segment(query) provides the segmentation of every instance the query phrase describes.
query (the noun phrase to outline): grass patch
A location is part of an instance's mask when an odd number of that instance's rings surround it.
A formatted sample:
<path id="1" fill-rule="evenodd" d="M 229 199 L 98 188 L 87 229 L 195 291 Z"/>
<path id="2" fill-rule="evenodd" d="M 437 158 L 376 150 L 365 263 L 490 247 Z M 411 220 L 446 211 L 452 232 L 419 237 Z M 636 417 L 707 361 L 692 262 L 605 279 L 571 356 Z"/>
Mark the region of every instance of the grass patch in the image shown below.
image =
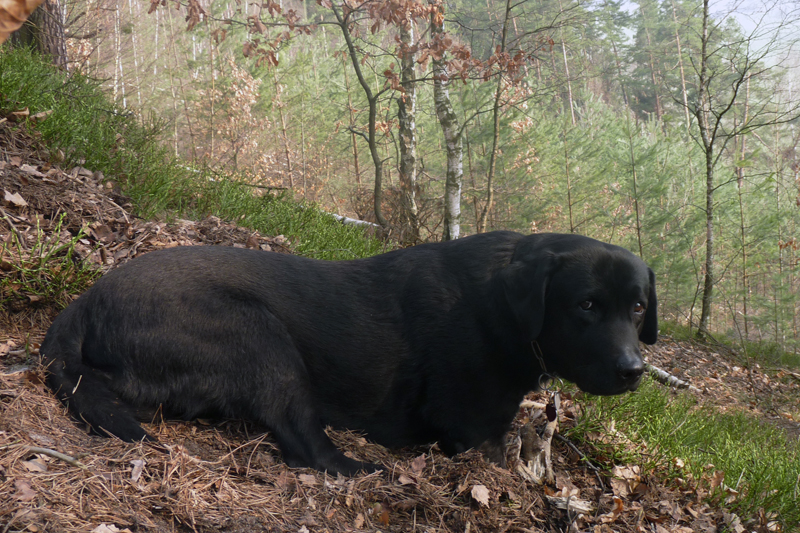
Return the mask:
<path id="1" fill-rule="evenodd" d="M 289 239 L 293 250 L 298 254 L 321 259 L 353 259 L 375 255 L 383 250 L 383 243 L 377 239 L 365 236 L 363 229 L 343 225 L 332 216 L 321 211 L 312 205 L 298 203 L 283 196 L 254 196 L 251 188 L 231 180 L 218 181 L 207 181 L 199 189 L 196 202 L 185 211 L 191 216 L 198 219 L 210 214 L 235 221 L 240 225 L 256 229 L 267 235 L 283 234 Z"/>
<path id="2" fill-rule="evenodd" d="M 745 518 L 757 516 L 760 509 L 764 509 L 769 518 L 783 523 L 785 531 L 795 530 L 800 524 L 800 508 L 797 503 L 800 492 L 800 458 L 797 441 L 789 439 L 783 431 L 744 411 L 722 413 L 712 408 L 699 406 L 691 394 L 675 393 L 647 379 L 636 393 L 613 397 L 588 397 L 583 404 L 584 413 L 576 427 L 569 432 L 570 437 L 585 440 L 589 434 L 612 425 L 634 443 L 633 447 L 621 445 L 600 445 L 599 451 L 602 459 L 640 464 L 646 471 L 661 471 L 674 478 L 690 478 L 709 491 L 707 498 L 714 504 L 721 504 Z M 724 473 L 723 486 L 712 489 L 709 479 L 716 470 Z M 738 494 L 726 491 L 724 487 L 734 489 Z"/>
<path id="3" fill-rule="evenodd" d="M 101 90 L 98 83 L 77 73 L 67 74 L 55 69 L 27 49 L 0 49 L 0 109 L 10 112 L 28 108 L 31 115 L 49 110 L 47 118 L 29 127 L 39 134 L 55 159 L 63 157 L 65 166 L 81 165 L 94 171 L 102 171 L 107 179 L 115 180 L 132 200 L 140 217 L 173 217 L 196 218 L 215 215 L 268 235 L 282 234 L 289 239 L 297 253 L 323 259 L 350 259 L 369 256 L 382 251 L 382 242 L 366 236 L 361 229 L 345 226 L 312 205 L 301 205 L 286 197 L 255 196 L 251 188 L 203 169 L 192 169 L 170 155 L 159 140 L 165 124 L 156 120 L 144 120 L 116 107 Z"/>
<path id="4" fill-rule="evenodd" d="M 94 171 L 102 171 L 106 177 L 118 181 L 133 197 L 138 209 L 146 216 L 170 210 L 182 211 L 186 198 L 191 198 L 189 173 L 171 162 L 159 140 L 165 123 L 156 121 L 140 122 L 130 113 L 117 108 L 100 89 L 98 83 L 77 73 L 68 74 L 54 68 L 28 49 L 6 49 L 0 52 L 0 110 L 17 111 L 28 108 L 31 115 L 42 112 L 50 112 L 48 116 L 30 128 L 37 133 L 56 161 L 63 159 L 63 166 L 81 165 Z"/>
<path id="5" fill-rule="evenodd" d="M 18 306 L 51 307 L 62 310 L 72 301 L 72 297 L 85 291 L 99 275 L 98 270 L 80 260 L 75 248 L 79 241 L 84 236 L 82 231 L 74 236 L 62 230 L 63 214 L 53 231 L 46 234 L 41 228 L 37 227 L 35 240 L 30 246 L 13 230 L 10 243 L 0 243 L 0 268 L 3 272 L 0 282 L 0 305 L 13 309 Z"/>

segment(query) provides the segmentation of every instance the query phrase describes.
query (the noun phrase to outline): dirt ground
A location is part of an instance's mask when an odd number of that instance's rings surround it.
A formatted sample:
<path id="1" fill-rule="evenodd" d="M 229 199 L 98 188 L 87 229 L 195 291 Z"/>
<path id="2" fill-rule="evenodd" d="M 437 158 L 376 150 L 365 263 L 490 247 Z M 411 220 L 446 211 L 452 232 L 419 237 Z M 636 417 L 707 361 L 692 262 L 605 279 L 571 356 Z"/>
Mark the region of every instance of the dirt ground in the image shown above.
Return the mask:
<path id="1" fill-rule="evenodd" d="M 353 433 L 329 431 L 335 442 L 351 456 L 385 465 L 385 471 L 353 478 L 333 477 L 310 470 L 288 468 L 281 462 L 279 450 L 264 429 L 239 421 L 166 422 L 146 427 L 159 441 L 159 445 L 131 444 L 88 435 L 44 386 L 37 362 L 38 345 L 62 302 L 56 297 L 43 297 L 17 280 L 20 265 L 34 264 L 45 243 L 55 246 L 70 242 L 84 228 L 74 252 L 102 272 L 151 250 L 181 245 L 229 245 L 291 253 L 291 243 L 281 236 L 264 236 L 211 216 L 199 221 L 146 221 L 133 216 L 130 202 L 102 175 L 80 167 L 64 169 L 49 162 L 54 158 L 14 125 L 0 121 L 0 241 L 6 245 L 0 259 L 0 276 L 7 280 L 0 293 L 0 495 L 0 532 L 222 531 L 327 532 L 349 531 L 490 532 L 658 532 L 767 531 L 763 517 L 740 517 L 704 504 L 704 481 L 665 481 L 658 472 L 643 472 L 636 466 L 619 464 L 610 471 L 595 471 L 581 456 L 592 451 L 557 438 L 553 443 L 554 484 L 534 484 L 515 470 L 516 430 L 530 424 L 541 427 L 543 394 L 532 394 L 509 435 L 511 468 L 506 470 L 486 462 L 477 451 L 449 458 L 441 454 L 435 446 L 389 451 Z M 797 400 L 782 390 L 796 388 L 800 375 L 785 371 L 741 368 L 726 353 L 687 342 L 664 339 L 646 350 L 648 361 L 699 387 L 698 399 L 721 407 L 746 406 L 797 435 Z M 572 398 L 565 394 L 560 412 L 562 429 L 572 424 L 578 408 Z"/>

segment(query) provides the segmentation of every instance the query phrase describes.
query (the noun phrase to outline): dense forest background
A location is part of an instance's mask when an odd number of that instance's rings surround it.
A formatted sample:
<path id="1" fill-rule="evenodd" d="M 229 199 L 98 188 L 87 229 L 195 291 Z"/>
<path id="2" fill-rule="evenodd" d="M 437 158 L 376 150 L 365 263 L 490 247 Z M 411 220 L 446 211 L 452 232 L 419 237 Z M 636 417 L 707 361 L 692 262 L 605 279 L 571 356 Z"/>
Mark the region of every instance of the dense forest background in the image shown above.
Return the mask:
<path id="1" fill-rule="evenodd" d="M 68 68 L 102 80 L 118 105 L 115 112 L 130 112 L 161 124 L 171 151 L 193 169 L 210 169 L 221 179 L 239 180 L 258 194 L 288 193 L 335 213 L 380 223 L 402 241 L 440 240 L 493 229 L 576 232 L 624 246 L 640 254 L 658 274 L 661 315 L 707 334 L 773 342 L 790 352 L 798 350 L 798 223 L 800 219 L 798 53 L 794 39 L 800 34 L 797 2 L 732 3 L 685 0 L 622 2 L 607 0 L 455 0 L 447 3 L 386 0 L 331 2 L 284 0 L 255 3 L 213 1 L 68 0 L 59 5 L 66 24 Z"/>

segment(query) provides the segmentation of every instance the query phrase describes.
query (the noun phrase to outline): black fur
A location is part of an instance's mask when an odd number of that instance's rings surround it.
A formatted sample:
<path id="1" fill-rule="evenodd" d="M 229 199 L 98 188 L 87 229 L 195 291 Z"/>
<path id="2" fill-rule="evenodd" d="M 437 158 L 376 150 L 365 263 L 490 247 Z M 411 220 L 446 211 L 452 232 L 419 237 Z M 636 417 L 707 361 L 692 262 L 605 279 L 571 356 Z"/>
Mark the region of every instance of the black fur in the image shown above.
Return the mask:
<path id="1" fill-rule="evenodd" d="M 535 339 L 543 352 L 546 369 L 595 394 L 617 394 L 637 388 L 644 367 L 637 342 L 654 343 L 657 337 L 656 297 L 653 272 L 629 251 L 581 236 L 495 232 L 437 244 L 426 244 L 361 260 L 329 262 L 267 252 L 221 247 L 184 247 L 149 253 L 105 275 L 54 321 L 40 349 L 49 371 L 48 384 L 95 432 L 133 441 L 149 437 L 136 420 L 144 409 L 162 408 L 168 418 L 222 417 L 252 419 L 273 431 L 287 464 L 349 474 L 378 467 L 345 457 L 324 433 L 325 425 L 365 431 L 372 440 L 391 447 L 436 442 L 449 455 L 475 447 L 498 450 L 524 395 L 535 388 L 543 371 L 530 346 Z"/>

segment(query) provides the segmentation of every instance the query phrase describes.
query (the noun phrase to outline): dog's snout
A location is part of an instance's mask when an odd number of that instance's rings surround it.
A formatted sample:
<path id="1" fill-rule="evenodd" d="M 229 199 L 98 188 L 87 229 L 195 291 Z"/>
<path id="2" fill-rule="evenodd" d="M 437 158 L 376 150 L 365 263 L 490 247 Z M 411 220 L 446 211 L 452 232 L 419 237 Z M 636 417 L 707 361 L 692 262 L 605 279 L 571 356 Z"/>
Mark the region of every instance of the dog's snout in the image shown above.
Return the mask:
<path id="1" fill-rule="evenodd" d="M 643 373 L 645 369 L 644 363 L 641 357 L 636 355 L 627 355 L 619 360 L 617 364 L 617 369 L 619 377 L 625 381 L 634 381 L 639 379 Z"/>

